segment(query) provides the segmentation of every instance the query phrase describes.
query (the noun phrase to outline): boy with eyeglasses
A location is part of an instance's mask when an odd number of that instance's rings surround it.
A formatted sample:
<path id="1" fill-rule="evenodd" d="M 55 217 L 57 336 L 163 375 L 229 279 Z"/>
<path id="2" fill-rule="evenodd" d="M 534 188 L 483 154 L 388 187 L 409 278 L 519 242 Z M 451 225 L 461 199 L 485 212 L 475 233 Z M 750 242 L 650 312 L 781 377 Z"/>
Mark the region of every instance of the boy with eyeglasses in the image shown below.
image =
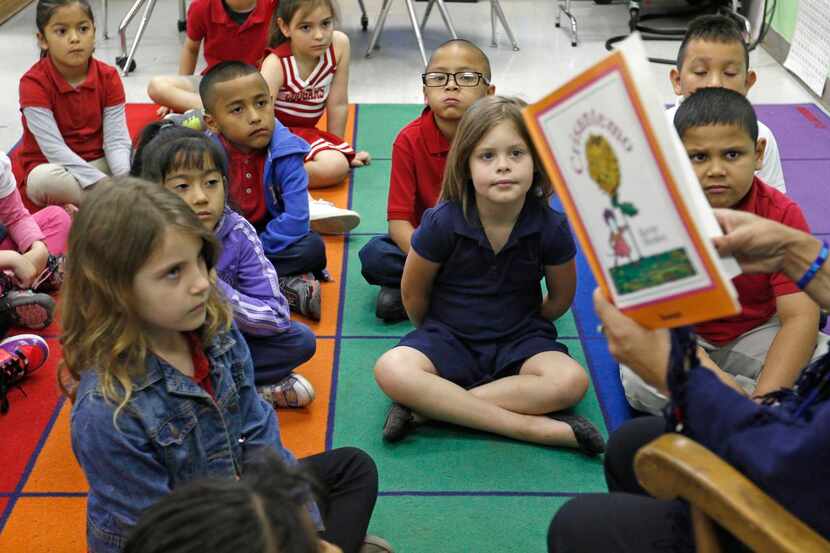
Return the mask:
<path id="1" fill-rule="evenodd" d="M 372 238 L 359 252 L 363 276 L 370 284 L 382 286 L 376 301 L 376 316 L 388 322 L 402 321 L 408 318 L 401 301 L 400 284 L 405 259 L 409 250 L 411 237 L 425 210 L 434 206 L 439 196 L 448 152 L 458 125 L 467 108 L 481 98 L 495 93 L 495 86 L 490 82 L 491 74 L 489 61 L 484 52 L 471 42 L 463 39 L 453 39 L 442 44 L 433 54 L 422 77 L 423 90 L 427 106 L 420 116 L 402 129 L 393 144 L 391 172 L 387 214 L 389 235 Z"/>

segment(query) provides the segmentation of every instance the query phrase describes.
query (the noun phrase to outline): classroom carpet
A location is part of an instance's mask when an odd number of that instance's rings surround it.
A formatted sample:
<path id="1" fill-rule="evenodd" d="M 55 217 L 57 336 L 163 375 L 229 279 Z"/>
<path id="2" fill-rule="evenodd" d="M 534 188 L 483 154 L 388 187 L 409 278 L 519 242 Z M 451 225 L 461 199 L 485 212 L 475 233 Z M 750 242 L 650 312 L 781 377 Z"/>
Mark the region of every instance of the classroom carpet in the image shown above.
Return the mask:
<path id="1" fill-rule="evenodd" d="M 358 250 L 372 237 L 386 232 L 385 216 L 392 143 L 398 130 L 420 113 L 419 105 L 364 104 L 350 107 L 347 139 L 373 155 L 372 165 L 355 171 L 348 183 L 332 190 L 314 191 L 314 195 L 357 210 L 363 221 L 352 235 L 326 237 L 328 264 L 334 280 L 323 285 L 323 314 L 320 322 L 309 323 L 319 338 L 315 357 L 297 370 L 312 381 L 318 396 L 308 409 L 278 411 L 284 444 L 300 456 L 347 445 L 363 448 L 376 460 L 380 477 L 379 496 L 370 531 L 391 541 L 399 553 L 544 552 L 546 528 L 552 515 L 570 496 L 605 491 L 601 460 L 586 458 L 574 451 L 534 446 L 444 425 L 427 425 L 395 445 L 381 440 L 381 429 L 389 402 L 376 386 L 371 372 L 376 358 L 412 328 L 409 323 L 385 324 L 373 316 L 377 288 L 367 285 L 360 273 Z M 47 364 L 10 394 L 11 409 L 0 421 L 0 552 L 85 552 L 85 511 L 87 484 L 71 452 L 69 429 L 70 404 L 57 391 L 55 373 L 60 357 L 59 328 L 56 322 L 43 332 L 53 352 Z M 830 119 L 814 105 L 757 105 L 759 117 L 772 128 L 778 140 L 790 195 L 800 202 L 816 235 L 830 236 L 830 200 L 820 176 L 830 174 Z M 595 282 L 582 255 L 578 255 L 579 282 L 573 308 L 556 323 L 561 337 L 575 358 L 588 368 L 593 385 L 576 410 L 608 432 L 632 416 L 620 388 L 617 365 L 608 353 L 590 302 Z M 132 135 L 154 116 L 152 105 L 129 105 L 128 118 Z"/>

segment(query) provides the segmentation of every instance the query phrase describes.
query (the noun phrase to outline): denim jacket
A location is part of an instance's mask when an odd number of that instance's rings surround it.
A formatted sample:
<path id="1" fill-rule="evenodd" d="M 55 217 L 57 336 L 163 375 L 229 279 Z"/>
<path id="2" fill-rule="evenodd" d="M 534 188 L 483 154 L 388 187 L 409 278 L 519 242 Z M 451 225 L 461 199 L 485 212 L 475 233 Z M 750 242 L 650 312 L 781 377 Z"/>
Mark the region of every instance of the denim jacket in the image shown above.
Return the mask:
<path id="1" fill-rule="evenodd" d="M 122 550 L 128 533 L 143 511 L 180 484 L 202 477 L 239 477 L 246 457 L 259 448 L 273 448 L 288 463 L 296 463 L 294 456 L 282 447 L 276 415 L 272 407 L 257 395 L 253 382 L 253 367 L 247 344 L 235 325 L 229 332 L 216 337 L 204 350 L 210 361 L 215 400 L 193 380 L 154 355 L 147 354 L 146 374 L 136 379 L 132 397 L 113 425 L 113 416 L 116 406 L 106 400 L 99 391 L 97 373 L 91 369 L 83 373 L 71 415 L 72 448 L 89 482 L 87 522 L 88 549 L 94 553 L 114 553 Z M 310 502 L 309 509 L 316 526 L 322 526 L 316 505 Z"/>

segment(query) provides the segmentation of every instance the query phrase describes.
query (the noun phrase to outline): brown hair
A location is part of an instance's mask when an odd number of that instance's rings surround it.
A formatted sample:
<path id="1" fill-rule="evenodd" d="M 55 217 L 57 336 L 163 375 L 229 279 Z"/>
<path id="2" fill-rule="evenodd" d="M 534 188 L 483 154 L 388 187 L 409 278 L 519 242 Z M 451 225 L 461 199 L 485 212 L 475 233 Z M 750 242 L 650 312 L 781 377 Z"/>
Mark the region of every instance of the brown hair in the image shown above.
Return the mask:
<path id="1" fill-rule="evenodd" d="M 204 227 L 191 209 L 181 198 L 153 183 L 130 177 L 109 179 L 96 185 L 74 218 L 69 237 L 65 279 L 62 289 L 61 316 L 63 357 L 58 376 L 59 385 L 65 394 L 74 400 L 74 393 L 83 371 L 94 370 L 99 374 L 99 389 L 105 398 L 118 405 L 112 421 L 130 400 L 134 379 L 143 376 L 149 347 L 136 307 L 133 278 L 158 246 L 167 229 L 171 228 L 202 240 L 202 253 L 209 271 L 216 264 L 219 252 L 219 243 L 212 233 Z M 215 276 L 211 275 L 211 289 L 206 305 L 206 320 L 199 332 L 205 344 L 230 327 L 232 314 L 215 286 Z"/>
<path id="2" fill-rule="evenodd" d="M 332 16 L 336 27 L 340 20 L 338 7 L 335 0 L 280 0 L 274 17 L 272 30 L 269 43 L 270 48 L 275 48 L 290 39 L 282 33 L 277 22 L 277 18 L 282 19 L 285 24 L 289 25 L 296 14 L 301 11 L 307 13 L 315 9 L 320 6 L 326 6 L 331 10 Z"/>
<path id="3" fill-rule="evenodd" d="M 478 218 L 475 203 L 475 194 L 470 171 L 470 160 L 476 147 L 486 134 L 502 122 L 509 122 L 514 126 L 524 142 L 528 145 L 534 165 L 533 181 L 528 194 L 543 203 L 553 194 L 553 188 L 542 168 L 541 161 L 532 141 L 522 116 L 522 110 L 527 104 L 523 100 L 513 97 L 492 95 L 481 98 L 468 108 L 460 122 L 449 152 L 445 169 L 439 201 L 455 201 L 461 204 L 465 218 L 470 222 Z"/>

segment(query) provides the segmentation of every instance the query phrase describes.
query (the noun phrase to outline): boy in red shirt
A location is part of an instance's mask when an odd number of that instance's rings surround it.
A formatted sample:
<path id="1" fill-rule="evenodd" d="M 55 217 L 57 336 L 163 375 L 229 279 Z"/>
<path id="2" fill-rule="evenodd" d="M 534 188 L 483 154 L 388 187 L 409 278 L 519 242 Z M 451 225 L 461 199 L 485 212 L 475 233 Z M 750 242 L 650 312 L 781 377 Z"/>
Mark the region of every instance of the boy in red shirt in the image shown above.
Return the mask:
<path id="1" fill-rule="evenodd" d="M 258 68 L 264 58 L 270 35 L 274 13 L 278 4 L 277 0 L 193 0 L 187 14 L 187 36 L 181 52 L 178 76 L 159 76 L 152 78 L 148 86 L 148 94 L 153 101 L 161 105 L 160 116 L 171 110 L 177 113 L 184 113 L 192 109 L 201 110 L 203 106 L 197 90 L 200 77 L 193 77 L 200 48 L 204 41 L 204 55 L 207 65 L 201 74 L 203 75 L 220 61 L 241 61 Z"/>
<path id="2" fill-rule="evenodd" d="M 741 314 L 694 325 L 699 338 L 701 362 L 715 370 L 723 380 L 742 392 L 755 398 L 792 386 L 804 366 L 827 351 L 828 336 L 818 332 L 819 307 L 784 274 L 743 274 L 733 279 L 742 309 Z M 749 212 L 809 233 L 809 228 L 798 205 L 787 196 L 763 182 L 755 173 L 763 164 L 765 141 L 758 138 L 758 123 L 752 106 L 742 94 L 725 88 L 701 88 L 686 99 L 677 110 L 674 123 L 710 205 L 716 208 L 729 208 Z M 667 399 L 628 368 L 621 365 L 621 378 L 629 402 L 635 409 L 659 414 Z"/>
<path id="3" fill-rule="evenodd" d="M 388 235 L 373 238 L 359 252 L 364 277 L 370 284 L 382 286 L 376 302 L 376 316 L 388 322 L 404 321 L 407 317 L 401 301 L 400 284 L 405 259 L 409 250 L 411 237 L 425 210 L 435 205 L 440 192 L 447 155 L 458 124 L 469 106 L 482 97 L 495 94 L 495 86 L 490 83 L 491 73 L 488 57 L 474 43 L 461 39 L 454 39 L 444 43 L 434 52 L 422 77 L 424 95 L 427 106 L 420 116 L 400 131 L 393 145 L 388 210 Z"/>

